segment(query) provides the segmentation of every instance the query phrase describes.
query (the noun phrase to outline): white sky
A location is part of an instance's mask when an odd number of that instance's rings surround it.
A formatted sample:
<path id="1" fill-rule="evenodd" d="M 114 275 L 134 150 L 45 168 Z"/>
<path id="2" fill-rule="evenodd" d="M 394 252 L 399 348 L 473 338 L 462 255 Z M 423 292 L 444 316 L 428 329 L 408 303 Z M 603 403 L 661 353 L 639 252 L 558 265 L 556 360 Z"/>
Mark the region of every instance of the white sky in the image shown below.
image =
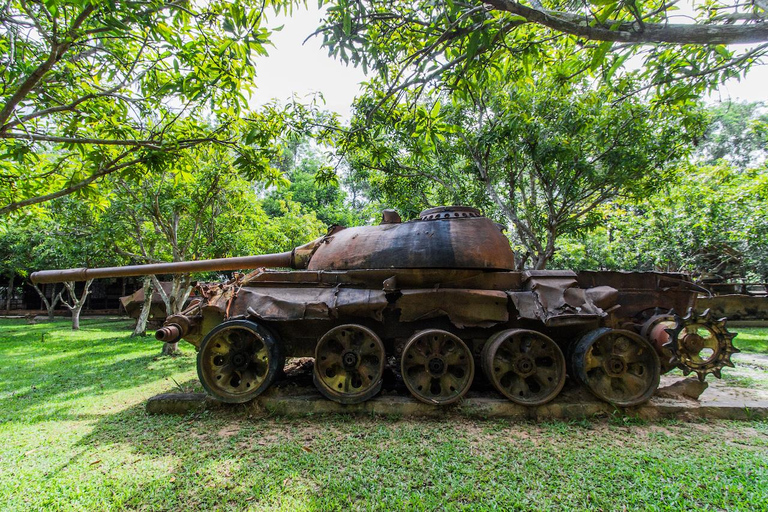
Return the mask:
<path id="1" fill-rule="evenodd" d="M 366 79 L 361 69 L 348 66 L 328 56 L 327 51 L 321 48 L 321 37 L 314 37 L 303 43 L 319 24 L 321 13 L 310 1 L 309 10 L 296 11 L 293 17 L 273 17 L 267 25 L 273 27 L 285 24 L 282 32 L 273 32 L 272 41 L 275 47 L 269 47 L 270 56 L 257 59 L 258 88 L 251 99 L 254 104 L 259 105 L 274 99 L 285 101 L 295 94 L 301 97 L 318 92 L 322 93 L 326 103 L 325 107 L 342 115 L 345 119 L 349 118 L 351 101 L 360 91 L 359 84 Z M 740 81 L 730 80 L 708 98 L 714 102 L 730 99 L 748 101 L 768 101 L 768 64 L 753 68 L 746 78 Z"/>

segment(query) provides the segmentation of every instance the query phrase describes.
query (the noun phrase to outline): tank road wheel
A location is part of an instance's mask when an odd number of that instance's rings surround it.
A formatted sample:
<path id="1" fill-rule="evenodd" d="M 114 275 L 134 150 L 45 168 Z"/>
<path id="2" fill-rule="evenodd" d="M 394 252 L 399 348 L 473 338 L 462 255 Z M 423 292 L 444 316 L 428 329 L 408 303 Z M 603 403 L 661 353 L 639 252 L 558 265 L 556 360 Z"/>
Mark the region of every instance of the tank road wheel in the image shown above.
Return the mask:
<path id="1" fill-rule="evenodd" d="M 430 329 L 415 333 L 406 344 L 402 354 L 401 367 L 402 376 L 409 391 L 420 401 L 431 404 L 444 405 L 456 402 L 468 391 L 474 376 L 474 362 L 471 351 L 461 339 L 445 330 Z"/>
<path id="2" fill-rule="evenodd" d="M 639 335 L 630 331 L 601 328 L 589 332 L 577 341 L 572 352 L 572 364 L 576 378 L 590 390 L 597 397 L 618 406 L 633 406 L 647 401 L 658 387 L 660 376 L 660 364 L 658 356 L 649 342 Z"/>
<path id="3" fill-rule="evenodd" d="M 336 327 L 324 334 L 316 346 L 313 379 L 316 386 L 323 395 L 329 399 L 344 404 L 353 404 L 362 402 L 373 397 L 381 390 L 385 359 L 385 351 L 383 343 L 373 331 L 361 325 L 350 324 Z"/>
<path id="4" fill-rule="evenodd" d="M 210 331 L 202 341 L 197 360 L 197 369 L 199 378 L 205 390 L 213 397 L 221 401 L 231 403 L 241 403 L 249 401 L 264 391 L 273 381 L 278 371 L 283 365 L 282 349 L 274 335 L 261 325 L 245 320 L 232 320 L 220 324 Z"/>
<path id="5" fill-rule="evenodd" d="M 543 404 L 551 400 L 562 390 L 566 376 L 566 363 L 564 355 L 556 343 L 544 334 L 530 330 L 514 329 L 500 332 L 491 337 L 485 345 L 481 355 L 481 364 L 486 375 L 497 390 L 513 402 L 529 406 Z"/>

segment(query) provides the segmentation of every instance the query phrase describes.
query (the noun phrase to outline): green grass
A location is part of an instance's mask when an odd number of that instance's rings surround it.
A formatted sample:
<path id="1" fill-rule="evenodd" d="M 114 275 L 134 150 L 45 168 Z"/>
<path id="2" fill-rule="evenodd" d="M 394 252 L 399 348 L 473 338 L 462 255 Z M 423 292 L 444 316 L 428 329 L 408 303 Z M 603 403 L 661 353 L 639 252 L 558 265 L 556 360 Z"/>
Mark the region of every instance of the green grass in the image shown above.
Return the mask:
<path id="1" fill-rule="evenodd" d="M 763 510 L 768 506 L 768 422 L 636 422 L 617 418 L 589 421 L 529 423 L 459 419 L 438 421 L 357 417 L 257 418 L 244 408 L 185 416 L 147 416 L 142 407 L 149 396 L 181 386 L 195 386 L 194 352 L 185 346 L 179 358 L 158 358 L 159 344 L 151 338 L 128 338 L 129 324 L 86 320 L 80 333 L 69 331 L 66 321 L 28 326 L 21 321 L 0 321 L 0 510 L 221 509 L 339 510 L 354 509 L 603 509 L 679 510 L 684 509 Z"/>
<path id="2" fill-rule="evenodd" d="M 734 331 L 738 333 L 734 341 L 734 346 L 742 351 L 747 352 L 763 354 L 768 354 L 768 328 L 751 328 L 729 328 L 730 331 Z"/>

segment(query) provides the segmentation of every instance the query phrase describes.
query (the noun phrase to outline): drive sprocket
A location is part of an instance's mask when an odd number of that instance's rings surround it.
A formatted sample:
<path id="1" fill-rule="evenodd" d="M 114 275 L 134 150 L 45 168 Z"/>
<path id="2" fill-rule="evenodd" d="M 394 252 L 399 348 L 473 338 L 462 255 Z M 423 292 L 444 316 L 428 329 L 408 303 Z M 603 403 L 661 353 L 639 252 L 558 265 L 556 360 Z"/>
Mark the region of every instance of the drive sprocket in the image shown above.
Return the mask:
<path id="1" fill-rule="evenodd" d="M 721 378 L 721 371 L 725 366 L 734 367 L 730 355 L 740 352 L 733 344 L 733 340 L 736 334 L 728 331 L 725 318 L 714 320 L 708 308 L 700 316 L 690 307 L 685 317 L 675 315 L 676 327 L 665 330 L 669 335 L 669 341 L 663 346 L 672 352 L 676 359 L 677 367 L 681 369 L 686 376 L 692 372 L 696 373 L 700 381 L 704 381 L 707 374 L 713 374 L 716 378 Z"/>

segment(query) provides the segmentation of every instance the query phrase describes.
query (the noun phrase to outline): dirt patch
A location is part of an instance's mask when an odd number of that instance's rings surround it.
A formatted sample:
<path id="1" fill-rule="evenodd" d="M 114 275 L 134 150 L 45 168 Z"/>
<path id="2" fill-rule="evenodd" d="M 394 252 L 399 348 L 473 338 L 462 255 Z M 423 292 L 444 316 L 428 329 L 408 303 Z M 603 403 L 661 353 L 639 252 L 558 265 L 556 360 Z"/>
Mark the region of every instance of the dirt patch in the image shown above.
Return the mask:
<path id="1" fill-rule="evenodd" d="M 235 423 L 231 423 L 220 429 L 217 433 L 218 436 L 224 438 L 229 438 L 239 433 L 241 428 L 239 424 Z"/>

